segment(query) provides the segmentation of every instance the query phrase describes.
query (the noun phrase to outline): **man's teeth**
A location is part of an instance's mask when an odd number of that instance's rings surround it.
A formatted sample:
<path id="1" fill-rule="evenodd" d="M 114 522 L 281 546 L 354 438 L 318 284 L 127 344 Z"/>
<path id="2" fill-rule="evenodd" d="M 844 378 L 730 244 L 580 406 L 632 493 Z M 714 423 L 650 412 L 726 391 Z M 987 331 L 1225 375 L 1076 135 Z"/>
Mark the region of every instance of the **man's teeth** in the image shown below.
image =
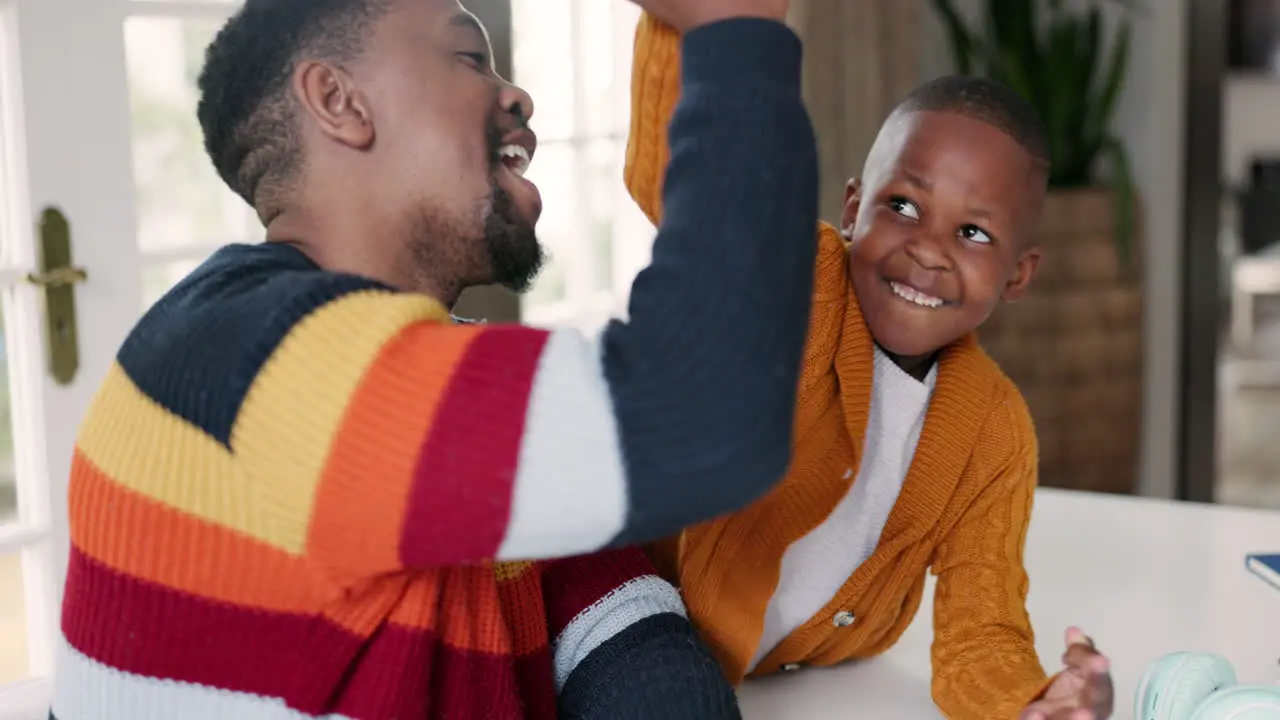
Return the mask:
<path id="1" fill-rule="evenodd" d="M 530 163 L 530 157 L 528 152 L 523 146 L 514 144 L 501 146 L 498 151 L 499 159 L 518 176 L 523 177 Z"/>
<path id="2" fill-rule="evenodd" d="M 889 283 L 891 289 L 894 294 L 903 299 L 908 301 L 925 307 L 936 308 L 942 305 L 944 301 L 938 298 L 928 295 L 908 286 L 895 282 Z"/>

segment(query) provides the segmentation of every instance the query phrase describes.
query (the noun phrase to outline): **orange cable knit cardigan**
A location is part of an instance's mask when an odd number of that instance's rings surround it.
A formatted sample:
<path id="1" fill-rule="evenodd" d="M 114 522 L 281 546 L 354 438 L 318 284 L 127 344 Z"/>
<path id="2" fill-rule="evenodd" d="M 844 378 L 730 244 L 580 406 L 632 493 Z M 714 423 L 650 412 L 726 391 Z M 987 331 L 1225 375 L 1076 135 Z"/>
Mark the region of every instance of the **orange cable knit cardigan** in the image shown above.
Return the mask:
<path id="1" fill-rule="evenodd" d="M 1022 396 L 970 335 L 945 349 L 921 438 L 905 483 L 876 550 L 820 613 L 781 642 L 760 664 L 754 674 L 770 674 L 789 662 L 823 666 L 882 653 L 897 641 L 918 610 L 928 568 L 938 576 L 934 609 L 933 696 L 948 717 L 966 720 L 1013 718 L 1045 689 L 1047 679 L 1036 655 L 1025 601 L 1028 585 L 1022 557 L 1036 479 L 1036 440 Z M 708 522 L 649 548 L 660 569 L 680 585 L 694 623 L 718 655 L 731 682 L 742 681 L 762 633 L 764 612 L 778 581 L 782 555 L 788 546 L 821 524 L 854 482 L 843 472 L 861 458 L 871 393 L 873 345 L 848 279 L 846 248 L 836 229 L 821 225 L 814 300 L 796 418 L 792 466 L 786 479 L 766 497 L 737 514 Z M 653 222 L 661 216 L 661 180 L 668 158 L 666 127 L 680 91 L 678 35 L 646 14 L 637 29 L 633 70 L 632 115 L 625 176 L 630 193 Z M 843 610 L 857 616 L 851 627 L 837 627 L 831 618 Z"/>

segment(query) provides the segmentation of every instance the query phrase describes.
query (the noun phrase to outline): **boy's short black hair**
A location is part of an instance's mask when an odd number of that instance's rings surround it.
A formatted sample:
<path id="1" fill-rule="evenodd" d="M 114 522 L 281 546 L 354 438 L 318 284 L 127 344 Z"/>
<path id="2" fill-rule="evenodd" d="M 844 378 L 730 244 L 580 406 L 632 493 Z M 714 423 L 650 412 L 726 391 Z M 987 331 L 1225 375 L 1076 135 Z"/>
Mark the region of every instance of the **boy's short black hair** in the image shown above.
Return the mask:
<path id="1" fill-rule="evenodd" d="M 256 206 L 262 192 L 276 188 L 296 170 L 301 157 L 293 102 L 287 91 L 293 67 L 303 53 L 339 63 L 358 56 L 372 27 L 389 5 L 391 0 L 248 0 L 223 27 L 206 50 L 204 66 L 198 80 L 199 96 L 197 114 L 204 136 L 205 148 L 220 177 L 249 204 Z"/>
<path id="2" fill-rule="evenodd" d="M 1047 130 L 1034 107 L 1015 91 L 1004 84 L 982 77 L 955 75 L 948 75 L 924 83 L 911 92 L 895 110 L 894 114 L 924 111 L 929 112 L 954 112 L 989 124 L 1010 136 L 1034 159 L 1048 166 L 1051 160 Z"/>

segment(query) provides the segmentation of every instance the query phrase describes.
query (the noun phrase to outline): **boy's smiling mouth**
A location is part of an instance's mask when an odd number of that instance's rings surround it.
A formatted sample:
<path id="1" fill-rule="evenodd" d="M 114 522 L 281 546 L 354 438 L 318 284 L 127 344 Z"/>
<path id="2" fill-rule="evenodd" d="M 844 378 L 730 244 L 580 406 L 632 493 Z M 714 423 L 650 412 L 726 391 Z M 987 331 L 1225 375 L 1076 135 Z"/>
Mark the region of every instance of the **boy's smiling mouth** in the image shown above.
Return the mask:
<path id="1" fill-rule="evenodd" d="M 903 283 L 895 281 L 888 281 L 888 286 L 894 295 L 903 300 L 922 307 L 934 309 L 947 305 L 946 301 L 926 293 Z"/>

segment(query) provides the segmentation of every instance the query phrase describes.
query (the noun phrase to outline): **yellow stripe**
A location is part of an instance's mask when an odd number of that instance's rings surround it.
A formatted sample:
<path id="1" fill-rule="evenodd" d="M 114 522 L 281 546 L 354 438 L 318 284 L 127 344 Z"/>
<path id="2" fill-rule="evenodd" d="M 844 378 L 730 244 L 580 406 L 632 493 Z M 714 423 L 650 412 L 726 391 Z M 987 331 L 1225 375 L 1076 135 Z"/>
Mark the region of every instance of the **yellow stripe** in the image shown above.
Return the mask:
<path id="1" fill-rule="evenodd" d="M 202 519 L 260 538 L 266 537 L 270 524 L 253 502 L 247 479 L 234 472 L 230 453 L 210 435 L 162 407 L 143 393 L 119 365 L 113 363 L 85 418 L 77 443 L 85 457 L 120 485 Z"/>
<path id="2" fill-rule="evenodd" d="M 286 336 L 258 374 L 245 397 L 230 436 L 241 480 L 253 488 L 259 505 L 269 513 L 273 522 L 257 537 L 299 555 L 303 551 L 315 496 L 331 444 L 353 393 L 381 348 L 409 325 L 422 321 L 449 322 L 448 313 L 441 305 L 423 296 L 397 295 L 374 291 L 351 294 L 328 304 L 305 318 Z"/>
<path id="3" fill-rule="evenodd" d="M 361 293 L 331 303 L 301 322 L 284 340 L 251 387 L 231 435 L 236 458 L 213 437 L 159 405 L 142 392 L 117 363 L 112 365 L 86 416 L 77 441 L 83 456 L 121 485 L 201 519 L 235 530 L 293 554 L 302 554 L 315 489 L 328 452 L 328 443 L 365 368 L 375 359 L 379 348 L 408 324 L 422 320 L 448 321 L 447 310 L 422 297 Z"/>
<path id="4" fill-rule="evenodd" d="M 499 582 L 511 581 L 520 577 L 533 567 L 533 563 L 529 561 L 512 561 L 508 562 L 494 562 L 493 567 L 494 575 Z"/>

